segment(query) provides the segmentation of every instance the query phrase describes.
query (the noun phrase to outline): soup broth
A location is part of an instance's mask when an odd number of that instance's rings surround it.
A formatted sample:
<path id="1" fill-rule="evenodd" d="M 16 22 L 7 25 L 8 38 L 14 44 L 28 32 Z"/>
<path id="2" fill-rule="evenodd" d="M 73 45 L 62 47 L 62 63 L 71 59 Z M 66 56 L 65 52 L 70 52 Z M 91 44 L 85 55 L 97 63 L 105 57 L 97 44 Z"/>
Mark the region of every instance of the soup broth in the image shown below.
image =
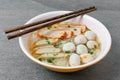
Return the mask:
<path id="1" fill-rule="evenodd" d="M 48 64 L 56 66 L 76 66 L 83 65 L 92 61 L 95 59 L 96 59 L 100 52 L 100 43 L 98 38 L 96 34 L 87 27 L 87 25 L 83 24 L 65 23 L 62 22 L 62 23 L 55 24 L 39 30 L 32 33 L 31 32 L 31 37 L 30 35 L 28 45 L 30 46 L 29 48 L 32 56 L 42 62 Z"/>

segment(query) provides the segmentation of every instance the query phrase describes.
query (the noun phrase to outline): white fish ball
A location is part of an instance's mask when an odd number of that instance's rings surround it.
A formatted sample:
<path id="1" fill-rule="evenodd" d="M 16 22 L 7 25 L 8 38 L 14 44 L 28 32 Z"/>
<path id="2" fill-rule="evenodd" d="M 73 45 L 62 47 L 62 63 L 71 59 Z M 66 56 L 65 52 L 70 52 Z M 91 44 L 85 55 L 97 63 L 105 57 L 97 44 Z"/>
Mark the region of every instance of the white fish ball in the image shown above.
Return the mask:
<path id="1" fill-rule="evenodd" d="M 87 38 L 83 35 L 79 35 L 75 37 L 74 40 L 75 44 L 85 44 L 87 42 Z"/>
<path id="2" fill-rule="evenodd" d="M 95 40 L 96 38 L 96 34 L 92 31 L 87 31 L 86 33 L 85 31 L 85 36 L 86 36 L 88 40 Z"/>
<path id="3" fill-rule="evenodd" d="M 85 54 L 81 54 L 80 56 L 82 64 L 83 63 L 87 63 L 92 61 L 93 59 L 92 55 L 87 53 Z"/>
<path id="4" fill-rule="evenodd" d="M 65 43 L 63 46 L 63 51 L 71 51 L 71 52 L 75 51 L 75 44 L 71 42 L 67 42 L 69 43 Z"/>
<path id="5" fill-rule="evenodd" d="M 87 47 L 90 49 L 96 49 L 94 48 L 98 47 L 98 43 L 95 41 L 88 41 L 87 43 Z"/>
<path id="6" fill-rule="evenodd" d="M 88 53 L 88 50 L 86 46 L 84 45 L 78 45 L 76 51 L 78 54 Z"/>
<path id="7" fill-rule="evenodd" d="M 70 55 L 69 62 L 70 66 L 76 66 L 80 65 L 80 56 L 77 54 L 73 53 Z"/>

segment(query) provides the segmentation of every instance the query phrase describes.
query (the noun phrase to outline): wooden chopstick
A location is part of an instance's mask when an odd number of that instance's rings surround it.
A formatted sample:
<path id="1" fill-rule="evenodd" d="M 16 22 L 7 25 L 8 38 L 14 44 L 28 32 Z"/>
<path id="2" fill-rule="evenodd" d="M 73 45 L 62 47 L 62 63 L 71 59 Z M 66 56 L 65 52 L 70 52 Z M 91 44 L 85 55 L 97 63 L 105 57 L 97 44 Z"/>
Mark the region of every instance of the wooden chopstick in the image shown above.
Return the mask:
<path id="1" fill-rule="evenodd" d="M 56 19 L 45 23 L 41 24 L 35 26 L 22 31 L 17 33 L 12 34 L 7 36 L 9 40 L 10 39 L 15 38 L 23 35 L 34 31 L 45 27 L 56 23 L 70 19 L 78 16 L 81 15 L 91 12 L 97 9 L 94 7 L 90 8 L 92 7 L 81 10 L 81 12 L 71 15 L 61 18 Z"/>
<path id="2" fill-rule="evenodd" d="M 21 30 L 29 27 L 29 28 L 36 25 L 46 22 L 60 18 L 68 16 L 74 14 L 81 12 L 83 10 L 77 10 L 75 11 L 61 15 L 50 18 L 43 20 L 37 21 L 29 24 L 25 24 L 20 26 L 17 26 L 17 27 L 6 30 L 5 31 L 6 34 L 12 32 L 19 30 Z M 89 7 L 89 9 L 92 9 L 96 7 L 94 5 L 93 7 Z"/>

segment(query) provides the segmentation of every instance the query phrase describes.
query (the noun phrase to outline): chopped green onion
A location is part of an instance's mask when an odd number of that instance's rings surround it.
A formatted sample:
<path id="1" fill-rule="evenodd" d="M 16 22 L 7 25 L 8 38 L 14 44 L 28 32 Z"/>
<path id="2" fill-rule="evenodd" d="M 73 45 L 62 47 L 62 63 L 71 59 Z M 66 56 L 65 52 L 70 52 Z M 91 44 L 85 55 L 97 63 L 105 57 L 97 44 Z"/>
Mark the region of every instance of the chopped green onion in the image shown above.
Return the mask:
<path id="1" fill-rule="evenodd" d="M 68 29 L 69 28 L 72 26 L 68 25 Z"/>
<path id="2" fill-rule="evenodd" d="M 53 27 L 51 26 L 47 26 L 48 29 L 51 29 Z"/>
<path id="3" fill-rule="evenodd" d="M 50 43 L 50 42 L 46 37 L 46 41 L 49 45 Z"/>
<path id="4" fill-rule="evenodd" d="M 56 59 L 54 58 L 49 58 L 48 57 L 47 62 L 52 63 L 54 63 L 52 62 Z"/>
<path id="5" fill-rule="evenodd" d="M 74 31 L 77 31 L 76 27 L 75 29 L 74 27 Z"/>
<path id="6" fill-rule="evenodd" d="M 87 27 L 86 29 L 89 31 L 91 30 Z"/>
<path id="7" fill-rule="evenodd" d="M 95 44 L 94 46 L 95 50 L 97 47 Z"/>
<path id="8" fill-rule="evenodd" d="M 72 52 L 70 51 L 65 51 L 65 53 L 69 54 L 70 53 Z"/>
<path id="9" fill-rule="evenodd" d="M 76 51 L 73 52 L 78 53 Z"/>
<path id="10" fill-rule="evenodd" d="M 42 61 L 42 58 L 37 59 L 40 61 Z"/>
<path id="11" fill-rule="evenodd" d="M 52 55 L 56 56 L 59 55 L 57 54 L 59 53 L 56 53 Z"/>
<path id="12" fill-rule="evenodd" d="M 63 24 L 69 24 L 69 22 L 63 22 Z"/>
<path id="13" fill-rule="evenodd" d="M 101 43 L 99 41 L 98 46 L 101 46 Z"/>
<path id="14" fill-rule="evenodd" d="M 53 45 L 55 46 L 53 47 L 57 48 L 61 45 L 63 44 L 61 43 L 57 43 Z"/>
<path id="15" fill-rule="evenodd" d="M 93 52 L 92 51 L 88 51 L 89 54 L 93 54 Z"/>
<path id="16" fill-rule="evenodd" d="M 56 48 L 58 48 L 58 45 L 56 44 L 52 45 Z"/>

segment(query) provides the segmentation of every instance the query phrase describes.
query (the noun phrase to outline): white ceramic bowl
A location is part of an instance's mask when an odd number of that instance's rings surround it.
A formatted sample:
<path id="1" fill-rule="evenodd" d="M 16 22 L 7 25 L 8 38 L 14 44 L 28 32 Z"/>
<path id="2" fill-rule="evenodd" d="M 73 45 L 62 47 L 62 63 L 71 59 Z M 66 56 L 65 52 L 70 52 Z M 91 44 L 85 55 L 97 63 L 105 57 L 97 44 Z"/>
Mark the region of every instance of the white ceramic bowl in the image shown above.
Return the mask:
<path id="1" fill-rule="evenodd" d="M 72 67 L 65 67 L 55 66 L 43 63 L 34 58 L 30 53 L 30 51 L 28 49 L 28 38 L 30 34 L 30 33 L 19 38 L 19 43 L 21 48 L 25 54 L 29 58 L 33 61 L 51 70 L 59 72 L 72 72 L 76 71 L 81 70 L 98 62 L 101 60 L 106 56 L 110 49 L 111 45 L 111 37 L 109 32 L 105 26 L 99 21 L 92 17 L 87 15 L 85 15 L 82 17 L 80 16 L 76 18 L 74 18 L 70 20 L 67 21 L 71 21 L 77 23 L 82 23 L 87 25 L 88 27 L 89 28 L 96 33 L 102 45 L 101 48 L 102 46 L 101 50 L 100 55 L 93 61 L 83 65 Z M 27 24 L 35 21 L 44 19 L 48 18 L 62 14 L 64 14 L 69 12 L 71 11 L 51 11 L 53 12 L 49 12 L 42 14 L 41 14 L 33 18 L 26 23 Z"/>

